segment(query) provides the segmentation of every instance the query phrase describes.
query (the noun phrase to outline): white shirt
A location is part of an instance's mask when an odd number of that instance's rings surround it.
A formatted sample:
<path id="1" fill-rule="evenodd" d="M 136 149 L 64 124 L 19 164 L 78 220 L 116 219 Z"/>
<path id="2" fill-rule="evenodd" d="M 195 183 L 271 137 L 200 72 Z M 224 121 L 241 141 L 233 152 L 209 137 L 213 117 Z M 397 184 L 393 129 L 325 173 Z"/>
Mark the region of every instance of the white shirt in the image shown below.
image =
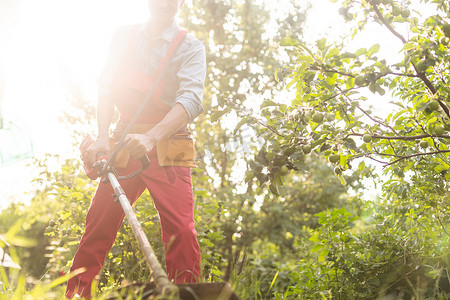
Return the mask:
<path id="1" fill-rule="evenodd" d="M 181 45 L 171 58 L 161 80 L 165 81 L 165 85 L 161 95 L 161 100 L 171 106 L 180 103 L 185 109 L 188 114 L 190 121 L 194 120 L 200 113 L 204 111 L 202 105 L 204 83 L 206 75 L 206 58 L 205 49 L 202 43 L 191 34 L 187 34 Z M 156 69 L 168 50 L 173 39 L 180 30 L 175 20 L 159 35 L 152 38 L 149 34 L 149 22 L 141 26 L 137 34 L 134 51 L 133 60 L 134 67 L 152 77 Z M 105 67 L 100 78 L 99 85 L 99 97 L 114 97 L 111 90 L 111 85 L 116 69 L 122 60 L 129 45 L 132 32 L 134 26 L 126 26 L 117 30 L 112 39 L 109 56 Z"/>

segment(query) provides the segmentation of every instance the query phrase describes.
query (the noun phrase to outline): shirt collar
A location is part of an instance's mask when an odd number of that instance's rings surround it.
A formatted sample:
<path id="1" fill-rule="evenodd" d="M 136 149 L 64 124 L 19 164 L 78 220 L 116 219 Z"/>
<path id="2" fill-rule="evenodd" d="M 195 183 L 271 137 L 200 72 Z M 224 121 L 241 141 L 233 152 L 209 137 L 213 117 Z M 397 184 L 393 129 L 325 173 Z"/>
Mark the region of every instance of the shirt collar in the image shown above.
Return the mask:
<path id="1" fill-rule="evenodd" d="M 161 39 L 170 42 L 174 39 L 180 29 L 175 19 L 170 25 L 166 27 L 163 32 L 159 35 L 151 38 L 152 40 Z M 149 31 L 150 21 L 148 21 L 145 27 L 144 32 L 145 36 L 149 38 L 150 38 L 150 36 L 148 32 Z"/>

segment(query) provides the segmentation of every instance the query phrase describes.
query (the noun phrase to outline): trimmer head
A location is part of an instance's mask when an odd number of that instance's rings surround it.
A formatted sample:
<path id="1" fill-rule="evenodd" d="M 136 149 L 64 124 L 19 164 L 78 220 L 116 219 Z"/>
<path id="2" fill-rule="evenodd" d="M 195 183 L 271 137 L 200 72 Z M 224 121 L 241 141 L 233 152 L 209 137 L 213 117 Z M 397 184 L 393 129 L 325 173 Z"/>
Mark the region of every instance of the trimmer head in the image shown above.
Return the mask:
<path id="1" fill-rule="evenodd" d="M 172 300 L 240 300 L 240 298 L 236 295 L 231 286 L 227 283 L 193 283 L 189 284 L 180 284 L 176 286 L 179 288 L 179 298 L 171 299 Z M 125 299 L 130 296 L 134 299 L 170 299 L 170 297 L 162 297 L 158 292 L 155 284 L 152 282 L 150 283 L 136 283 L 121 288 L 113 295 L 107 298 L 108 300 L 119 299 Z"/>

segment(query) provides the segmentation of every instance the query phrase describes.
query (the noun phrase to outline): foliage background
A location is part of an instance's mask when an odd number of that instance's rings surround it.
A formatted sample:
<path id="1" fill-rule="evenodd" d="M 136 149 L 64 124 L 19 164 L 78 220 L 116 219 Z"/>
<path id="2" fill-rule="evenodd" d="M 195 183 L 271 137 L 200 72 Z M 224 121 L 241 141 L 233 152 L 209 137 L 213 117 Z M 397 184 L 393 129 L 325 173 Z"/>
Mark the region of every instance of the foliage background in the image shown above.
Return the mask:
<path id="1" fill-rule="evenodd" d="M 448 140 L 450 91 L 448 87 L 449 7 L 447 1 L 422 1 L 423 7 L 431 7 L 434 14 L 423 17 L 410 1 L 339 1 L 339 12 L 352 29 L 346 39 L 350 41 L 370 23 L 380 24 L 405 45 L 397 61 L 390 62 L 378 57 L 379 45 L 368 45 L 351 52 L 344 41 L 336 43 L 321 39 L 311 44 L 302 39 L 307 8 L 293 0 L 285 13 L 276 14 L 258 1 L 227 1 L 199 0 L 192 2 L 196 9 L 182 12 L 183 25 L 205 43 L 208 55 L 208 74 L 205 90 L 205 113 L 190 126 L 199 146 L 199 168 L 193 170 L 196 223 L 203 261 L 204 281 L 229 281 L 243 299 L 449 299 L 450 283 L 448 274 L 449 250 Z M 83 175 L 78 159 L 59 160 L 60 169 L 52 173 L 46 167 L 59 158 L 48 157 L 33 164 L 42 172 L 35 181 L 36 189 L 29 206 L 14 203 L 0 213 L 0 228 L 23 268 L 4 285 L 4 295 L 34 294 L 38 291 L 56 297 L 61 296 L 63 287 L 44 290 L 39 284 L 54 281 L 67 271 L 83 230 L 84 217 L 96 184 Z M 126 221 L 107 259 L 98 287 L 99 293 L 108 293 L 125 282 L 148 281 L 149 273 Z M 78 124 L 94 124 L 94 110 L 76 85 L 70 88 L 73 107 L 64 118 L 73 129 L 75 145 L 88 130 Z M 146 194 L 136 204 L 135 211 L 162 262 L 163 258 L 157 213 L 151 203 L 150 195 Z M 370 104 L 374 98 L 382 102 L 389 111 L 383 116 L 376 115 Z M 366 186 L 373 182 L 381 189 L 381 196 L 368 199 Z M 266 24 L 278 24 L 268 34 Z"/>

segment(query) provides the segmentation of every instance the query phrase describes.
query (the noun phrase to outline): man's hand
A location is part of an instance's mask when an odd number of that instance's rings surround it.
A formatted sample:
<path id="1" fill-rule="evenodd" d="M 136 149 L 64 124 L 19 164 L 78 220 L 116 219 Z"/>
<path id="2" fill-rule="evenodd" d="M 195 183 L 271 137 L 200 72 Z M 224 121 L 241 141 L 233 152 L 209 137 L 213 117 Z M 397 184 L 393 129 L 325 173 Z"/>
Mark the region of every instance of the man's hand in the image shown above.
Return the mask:
<path id="1" fill-rule="evenodd" d="M 104 153 L 105 155 L 109 155 L 110 153 L 110 147 L 108 139 L 96 139 L 92 144 L 87 150 L 88 156 L 89 164 L 92 165 L 97 161 L 97 155 L 100 153 Z"/>
<path id="2" fill-rule="evenodd" d="M 125 139 L 125 145 L 126 143 L 125 149 L 129 151 L 132 157 L 137 160 L 143 157 L 154 148 L 155 144 L 156 144 L 153 138 L 145 134 L 128 134 L 126 138 Z"/>

